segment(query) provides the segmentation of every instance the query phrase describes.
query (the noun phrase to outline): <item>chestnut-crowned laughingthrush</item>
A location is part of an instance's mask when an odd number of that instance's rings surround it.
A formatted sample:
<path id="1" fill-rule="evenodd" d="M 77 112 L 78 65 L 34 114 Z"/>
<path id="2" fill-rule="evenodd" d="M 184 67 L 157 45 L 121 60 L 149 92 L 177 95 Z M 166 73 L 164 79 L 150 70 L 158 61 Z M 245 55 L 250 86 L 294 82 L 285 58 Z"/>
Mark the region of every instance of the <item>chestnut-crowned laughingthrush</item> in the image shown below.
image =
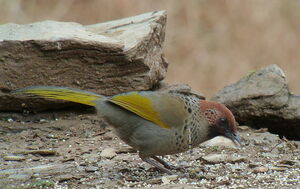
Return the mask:
<path id="1" fill-rule="evenodd" d="M 21 89 L 14 91 L 14 93 L 27 93 L 41 96 L 45 98 L 60 99 L 79 103 L 87 105 L 94 106 L 99 114 L 115 129 L 118 136 L 126 143 L 138 151 L 141 159 L 164 172 L 171 174 L 170 167 L 166 162 L 156 156 L 161 156 L 183 152 L 195 147 L 199 144 L 218 135 L 222 135 L 230 139 L 236 143 L 240 143 L 240 139 L 237 133 L 235 118 L 229 109 L 222 104 L 211 101 L 203 100 L 192 93 L 183 93 L 175 91 L 148 91 L 123 93 L 109 97 L 86 91 L 63 87 L 41 86 L 34 86 Z"/>

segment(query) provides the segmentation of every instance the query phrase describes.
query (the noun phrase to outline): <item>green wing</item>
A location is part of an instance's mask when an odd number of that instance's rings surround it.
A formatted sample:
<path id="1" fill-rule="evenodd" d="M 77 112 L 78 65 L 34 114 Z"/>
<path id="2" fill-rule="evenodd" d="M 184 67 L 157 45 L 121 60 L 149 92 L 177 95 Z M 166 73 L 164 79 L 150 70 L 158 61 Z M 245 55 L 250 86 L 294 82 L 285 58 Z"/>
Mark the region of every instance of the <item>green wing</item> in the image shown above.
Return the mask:
<path id="1" fill-rule="evenodd" d="M 131 93 L 126 93 L 114 96 L 109 99 L 109 101 L 126 109 L 132 112 L 145 119 L 150 121 L 163 128 L 167 128 L 183 126 L 184 120 L 188 114 L 184 107 L 184 103 L 181 99 L 176 96 L 166 92 L 129 92 Z"/>

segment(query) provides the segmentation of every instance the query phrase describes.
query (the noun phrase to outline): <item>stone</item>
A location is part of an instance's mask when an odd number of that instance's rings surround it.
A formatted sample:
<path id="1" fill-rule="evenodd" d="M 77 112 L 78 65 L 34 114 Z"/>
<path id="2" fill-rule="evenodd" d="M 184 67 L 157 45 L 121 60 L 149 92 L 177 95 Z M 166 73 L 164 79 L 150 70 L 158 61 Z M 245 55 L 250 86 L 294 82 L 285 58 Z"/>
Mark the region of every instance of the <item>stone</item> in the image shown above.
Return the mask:
<path id="1" fill-rule="evenodd" d="M 83 154 L 82 156 L 84 159 L 85 164 L 93 164 L 98 162 L 99 160 L 99 155 L 95 153 L 91 153 L 93 154 Z"/>
<path id="2" fill-rule="evenodd" d="M 255 145 L 264 145 L 268 143 L 269 144 L 277 144 L 281 143 L 281 142 L 280 138 L 276 135 L 272 134 L 268 132 L 264 132 L 266 133 L 249 133 L 248 139 L 247 140 L 251 143 Z"/>
<path id="3" fill-rule="evenodd" d="M 159 178 L 154 178 L 146 180 L 145 183 L 150 184 L 160 184 L 162 182 L 161 178 L 157 177 Z"/>
<path id="4" fill-rule="evenodd" d="M 226 105 L 233 113 L 239 124 L 248 125 L 255 128 L 268 128 L 269 131 L 273 133 L 277 133 L 293 139 L 300 139 L 300 95 L 295 95 L 290 92 L 288 88 L 288 84 L 284 72 L 276 65 L 270 65 L 256 71 L 244 77 L 236 83 L 225 87 L 218 92 L 212 99 Z"/>
<path id="5" fill-rule="evenodd" d="M 281 160 L 281 161 L 277 163 L 287 165 L 293 166 L 297 164 L 298 163 L 299 165 L 300 161 L 290 160 Z"/>
<path id="6" fill-rule="evenodd" d="M 2 158 L 7 161 L 21 161 L 25 160 L 25 157 L 23 156 L 9 155 L 5 156 Z"/>
<path id="7" fill-rule="evenodd" d="M 75 178 L 75 176 L 71 174 L 63 174 L 65 175 L 61 175 L 56 178 L 59 182 L 64 182 Z"/>
<path id="8" fill-rule="evenodd" d="M 231 140 L 225 137 L 221 136 L 216 136 L 218 137 L 214 137 L 214 138 L 207 141 L 206 141 L 199 146 L 206 147 L 220 147 L 235 148 L 237 147 L 235 143 Z"/>
<path id="9" fill-rule="evenodd" d="M 152 187 L 150 188 L 157 189 L 192 189 L 196 188 L 195 185 L 189 184 L 169 184 L 167 185 L 161 185 Z M 204 186 L 203 188 L 205 188 Z"/>
<path id="10" fill-rule="evenodd" d="M 289 169 L 285 167 L 284 167 L 272 167 L 271 170 L 276 171 L 285 171 Z"/>
<path id="11" fill-rule="evenodd" d="M 116 150 L 113 148 L 107 148 L 101 151 L 103 152 L 100 153 L 100 157 L 111 159 L 117 155 Z"/>
<path id="12" fill-rule="evenodd" d="M 176 92 L 185 94 L 185 93 L 189 94 L 193 94 L 194 95 L 200 99 L 205 100 L 206 98 L 203 93 L 193 91 L 191 87 L 187 84 L 168 84 L 164 82 L 160 82 L 156 87 L 155 90 L 162 91 L 172 92 Z"/>
<path id="13" fill-rule="evenodd" d="M 162 49 L 165 37 L 166 19 L 166 11 L 156 11 L 127 18 L 91 25 L 85 26 L 78 23 L 69 22 L 45 21 L 21 25 L 12 23 L 0 25 L 0 111 L 18 111 L 26 109 L 30 109 L 38 111 L 69 106 L 75 104 L 53 100 L 47 100 L 39 98 L 30 98 L 24 95 L 13 95 L 8 92 L 16 89 L 36 85 L 47 85 L 71 87 L 94 92 L 106 95 L 111 95 L 123 92 L 142 90 L 149 90 L 155 87 L 165 76 L 168 64 Z"/>
<path id="14" fill-rule="evenodd" d="M 164 184 L 168 184 L 173 181 L 177 180 L 178 176 L 179 175 L 170 175 L 166 176 L 163 176 L 161 179 L 162 183 Z"/>
<path id="15" fill-rule="evenodd" d="M 58 154 L 56 150 L 48 149 L 50 150 L 46 149 L 42 149 L 38 150 L 28 150 L 20 152 L 17 153 L 24 154 L 36 154 L 44 156 L 50 156 Z"/>
<path id="16" fill-rule="evenodd" d="M 128 153 L 126 154 L 124 153 L 120 154 L 117 155 L 119 156 L 115 156 L 114 159 L 115 161 L 126 162 L 130 163 L 130 162 L 134 161 L 134 160 L 133 156 L 135 155 Z"/>
<path id="17" fill-rule="evenodd" d="M 27 174 L 13 174 L 8 177 L 10 179 L 16 180 L 20 180 L 25 181 L 31 178 L 31 175 Z"/>
<path id="18" fill-rule="evenodd" d="M 158 184 L 163 183 L 161 184 L 166 185 L 171 184 L 169 183 L 178 179 L 178 175 L 169 175 L 167 176 L 159 177 L 146 180 L 145 183 L 150 184 Z"/>
<path id="19" fill-rule="evenodd" d="M 122 146 L 116 150 L 117 155 L 118 154 L 131 153 L 136 153 L 137 151 L 137 150 L 129 146 Z"/>
<path id="20" fill-rule="evenodd" d="M 20 168 L 16 168 L 0 170 L 0 176 L 4 175 L 21 174 L 31 174 L 42 173 L 53 174 L 65 172 L 69 172 L 74 169 L 75 165 L 71 164 L 64 163 L 60 164 L 55 164 L 48 164 L 33 166 Z"/>
<path id="21" fill-rule="evenodd" d="M 94 172 L 99 170 L 99 168 L 95 166 L 88 166 L 84 169 L 88 172 Z"/>
<path id="22" fill-rule="evenodd" d="M 207 163 L 213 164 L 222 163 L 230 163 L 245 162 L 247 161 L 247 157 L 241 156 L 234 156 L 230 154 L 211 154 L 204 156 L 200 158 L 202 160 Z"/>
<path id="23" fill-rule="evenodd" d="M 267 167 L 259 166 L 261 167 L 257 167 L 253 169 L 253 172 L 256 173 L 263 173 L 268 171 L 270 169 Z"/>

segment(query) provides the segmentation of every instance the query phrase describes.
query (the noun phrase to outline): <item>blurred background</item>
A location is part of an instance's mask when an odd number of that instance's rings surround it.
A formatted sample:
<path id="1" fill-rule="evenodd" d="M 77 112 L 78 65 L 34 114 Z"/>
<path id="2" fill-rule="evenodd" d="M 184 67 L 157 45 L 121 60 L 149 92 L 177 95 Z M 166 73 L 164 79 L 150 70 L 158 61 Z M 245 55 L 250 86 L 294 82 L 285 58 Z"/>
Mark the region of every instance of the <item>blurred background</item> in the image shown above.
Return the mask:
<path id="1" fill-rule="evenodd" d="M 167 10 L 168 14 L 166 37 L 164 48 L 166 56 L 170 64 L 166 79 L 170 83 L 186 83 L 192 86 L 195 91 L 200 91 L 209 97 L 225 86 L 233 83 L 254 70 L 270 64 L 278 64 L 284 71 L 288 79 L 291 92 L 300 93 L 299 81 L 300 75 L 300 1 L 292 0 L 274 0 L 270 1 L 252 0 L 243 1 L 237 0 L 228 0 L 224 1 L 214 0 L 155 0 L 149 1 L 133 0 L 9 0 L 0 0 L 0 24 L 12 22 L 22 24 L 45 20 L 71 21 L 87 25 L 135 15 L 156 10 Z"/>

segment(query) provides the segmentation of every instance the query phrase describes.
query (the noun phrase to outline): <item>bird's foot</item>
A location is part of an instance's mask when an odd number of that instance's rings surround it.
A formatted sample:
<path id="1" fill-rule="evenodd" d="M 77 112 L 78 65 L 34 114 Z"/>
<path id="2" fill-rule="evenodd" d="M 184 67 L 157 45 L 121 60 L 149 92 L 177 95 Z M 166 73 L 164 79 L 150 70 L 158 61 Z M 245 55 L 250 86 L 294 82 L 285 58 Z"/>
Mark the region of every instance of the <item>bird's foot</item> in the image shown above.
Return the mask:
<path id="1" fill-rule="evenodd" d="M 169 169 L 174 170 L 181 171 L 179 172 L 184 172 L 186 169 L 187 168 L 190 166 L 176 166 L 170 165 Z"/>
<path id="2" fill-rule="evenodd" d="M 144 157 L 140 155 L 140 157 L 144 162 L 148 163 L 161 171 L 170 175 L 171 175 L 175 174 L 170 170 L 176 170 L 182 172 L 186 171 L 185 170 L 188 166 L 183 167 L 179 167 L 171 165 L 163 160 L 164 159 L 159 158 L 155 156 L 148 157 Z"/>
<path id="3" fill-rule="evenodd" d="M 190 166 L 183 166 L 185 167 L 180 166 L 180 167 L 172 165 L 171 165 L 162 159 L 157 157 L 158 156 L 152 156 L 152 158 L 161 164 L 166 168 L 172 170 L 185 171 L 183 170 L 187 168 Z"/>
<path id="4" fill-rule="evenodd" d="M 170 175 L 173 175 L 173 172 L 165 167 L 158 163 L 152 159 L 149 158 L 151 157 L 144 157 L 146 158 L 141 158 L 144 162 L 148 163 L 161 171 Z"/>

